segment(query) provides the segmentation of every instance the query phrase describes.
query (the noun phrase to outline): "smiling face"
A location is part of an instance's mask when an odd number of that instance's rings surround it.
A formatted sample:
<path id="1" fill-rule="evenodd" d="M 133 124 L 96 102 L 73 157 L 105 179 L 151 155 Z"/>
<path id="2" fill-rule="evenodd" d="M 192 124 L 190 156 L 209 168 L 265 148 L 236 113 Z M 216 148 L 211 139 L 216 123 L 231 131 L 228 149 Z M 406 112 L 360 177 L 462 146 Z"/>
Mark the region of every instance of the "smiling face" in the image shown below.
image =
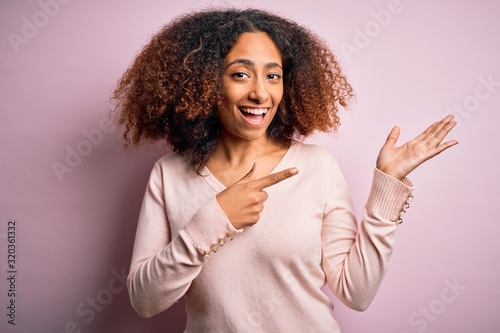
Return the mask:
<path id="1" fill-rule="evenodd" d="M 274 116 L 283 94 L 283 81 L 282 58 L 280 52 L 270 37 L 264 32 L 242 33 L 224 60 L 223 87 L 224 100 L 219 112 L 219 118 L 223 129 L 222 136 L 239 140 L 248 140 L 267 139 L 266 131 Z"/>

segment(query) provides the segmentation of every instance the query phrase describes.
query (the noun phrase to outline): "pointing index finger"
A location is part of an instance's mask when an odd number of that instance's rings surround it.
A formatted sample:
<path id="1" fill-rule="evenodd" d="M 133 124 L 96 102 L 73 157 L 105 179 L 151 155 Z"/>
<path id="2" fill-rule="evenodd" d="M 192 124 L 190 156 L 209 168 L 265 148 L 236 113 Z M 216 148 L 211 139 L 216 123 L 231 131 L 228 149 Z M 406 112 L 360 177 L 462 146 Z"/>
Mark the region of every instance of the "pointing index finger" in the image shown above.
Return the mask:
<path id="1" fill-rule="evenodd" d="M 257 188 L 261 190 L 268 187 L 272 186 L 276 184 L 297 174 L 299 169 L 295 168 L 290 168 L 288 169 L 274 173 L 256 180 L 254 182 Z"/>

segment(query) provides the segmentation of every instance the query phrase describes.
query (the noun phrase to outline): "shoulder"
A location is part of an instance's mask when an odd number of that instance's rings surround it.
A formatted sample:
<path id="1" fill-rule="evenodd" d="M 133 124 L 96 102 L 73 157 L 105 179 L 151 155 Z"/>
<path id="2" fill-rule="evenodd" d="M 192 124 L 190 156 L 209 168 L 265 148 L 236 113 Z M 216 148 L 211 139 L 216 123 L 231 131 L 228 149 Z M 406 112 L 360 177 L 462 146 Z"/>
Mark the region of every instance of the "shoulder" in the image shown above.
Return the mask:
<path id="1" fill-rule="evenodd" d="M 294 143 L 295 150 L 293 160 L 291 164 L 299 169 L 299 172 L 310 179 L 317 178 L 321 178 L 324 182 L 328 182 L 331 177 L 335 178 L 339 177 L 343 177 L 341 169 L 337 160 L 327 149 L 316 144 L 310 144 L 298 142 Z"/>
<path id="2" fill-rule="evenodd" d="M 161 157 L 156 161 L 155 165 L 162 166 L 174 165 L 179 164 L 183 164 L 187 163 L 187 158 L 184 156 L 176 152 L 171 152 Z"/>
<path id="3" fill-rule="evenodd" d="M 300 142 L 294 142 L 294 147 L 296 150 L 296 157 L 304 161 L 308 161 L 312 163 L 320 163 L 333 164 L 337 164 L 337 161 L 333 155 L 323 147 L 316 144 L 312 144 Z"/>
<path id="4" fill-rule="evenodd" d="M 173 174 L 177 177 L 184 176 L 195 172 L 191 166 L 189 161 L 187 157 L 176 152 L 172 152 L 165 155 L 158 159 L 154 165 L 153 170 L 156 170 L 160 175 L 164 176 L 168 174 Z"/>

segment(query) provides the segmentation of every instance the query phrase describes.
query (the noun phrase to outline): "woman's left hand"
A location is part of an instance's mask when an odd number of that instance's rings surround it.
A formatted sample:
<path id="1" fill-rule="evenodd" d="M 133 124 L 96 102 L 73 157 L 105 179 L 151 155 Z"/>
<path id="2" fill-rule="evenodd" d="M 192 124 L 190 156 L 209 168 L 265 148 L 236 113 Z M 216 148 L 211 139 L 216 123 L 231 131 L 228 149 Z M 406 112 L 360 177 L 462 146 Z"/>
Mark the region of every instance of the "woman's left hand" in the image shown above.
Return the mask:
<path id="1" fill-rule="evenodd" d="M 440 121 L 435 123 L 430 126 L 422 133 L 412 140 L 399 147 L 395 147 L 400 134 L 400 130 L 397 126 L 392 129 L 385 143 L 381 149 L 378 156 L 376 165 L 379 170 L 400 180 L 405 177 L 418 166 L 424 162 L 451 147 L 459 143 L 457 140 L 452 140 L 442 143 L 441 142 L 457 123 L 453 121 L 453 116 L 449 115 Z"/>

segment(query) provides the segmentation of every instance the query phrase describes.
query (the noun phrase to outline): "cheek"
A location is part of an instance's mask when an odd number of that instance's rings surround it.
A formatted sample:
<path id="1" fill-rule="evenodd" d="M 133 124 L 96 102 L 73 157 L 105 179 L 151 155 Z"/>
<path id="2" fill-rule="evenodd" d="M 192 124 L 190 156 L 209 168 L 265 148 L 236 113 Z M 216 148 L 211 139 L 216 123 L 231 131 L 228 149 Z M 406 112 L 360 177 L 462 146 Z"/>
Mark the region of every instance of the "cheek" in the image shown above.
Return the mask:
<path id="1" fill-rule="evenodd" d="M 281 101 L 283 97 L 283 93 L 284 91 L 283 86 L 278 86 L 280 87 L 275 87 L 277 88 L 273 90 L 272 95 L 273 100 L 275 104 L 279 104 Z"/>
<path id="2" fill-rule="evenodd" d="M 245 97 L 247 93 L 244 86 L 239 86 L 233 85 L 224 90 L 224 94 L 226 102 L 229 103 L 236 103 Z"/>
<path id="3" fill-rule="evenodd" d="M 241 99 L 243 93 L 243 87 L 240 85 L 235 84 L 230 82 L 223 81 L 222 88 L 224 106 L 225 105 L 227 106 L 233 103 L 235 103 Z"/>
<path id="4" fill-rule="evenodd" d="M 232 103 L 225 98 L 222 103 L 218 110 L 217 116 L 220 124 L 224 127 L 226 127 L 231 124 L 234 120 L 233 103 Z"/>

